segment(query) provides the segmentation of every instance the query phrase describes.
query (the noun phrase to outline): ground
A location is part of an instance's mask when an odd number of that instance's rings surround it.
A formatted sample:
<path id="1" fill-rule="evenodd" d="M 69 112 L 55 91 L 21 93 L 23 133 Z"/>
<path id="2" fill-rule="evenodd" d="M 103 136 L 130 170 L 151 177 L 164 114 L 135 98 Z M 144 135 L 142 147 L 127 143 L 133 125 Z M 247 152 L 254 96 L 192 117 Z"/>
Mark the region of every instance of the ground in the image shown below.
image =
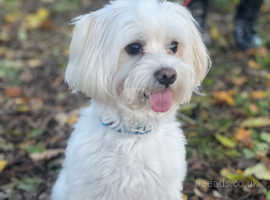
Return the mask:
<path id="1" fill-rule="evenodd" d="M 72 28 L 69 24 L 69 20 L 78 15 L 97 8 L 103 5 L 103 1 L 69 0 L 0 0 L 0 134 L 0 200 L 22 200 L 26 199 L 48 200 L 51 188 L 63 160 L 63 153 L 67 139 L 78 116 L 79 108 L 87 104 L 89 99 L 81 95 L 71 93 L 64 82 L 64 72 L 69 53 L 68 49 Z M 237 1 L 214 0 L 209 19 L 209 31 L 212 37 L 213 43 L 209 48 L 210 54 L 213 61 L 213 67 L 203 85 L 203 96 L 194 96 L 190 105 L 183 106 L 177 117 L 182 122 L 188 142 L 187 146 L 188 174 L 184 189 L 184 198 L 194 200 L 200 199 L 207 200 L 217 199 L 236 200 L 254 199 L 265 200 L 270 200 L 270 108 L 269 104 L 270 100 L 270 4 L 265 1 L 257 28 L 264 41 L 264 47 L 246 52 L 240 52 L 235 48 L 232 35 L 233 27 L 233 9 Z"/>

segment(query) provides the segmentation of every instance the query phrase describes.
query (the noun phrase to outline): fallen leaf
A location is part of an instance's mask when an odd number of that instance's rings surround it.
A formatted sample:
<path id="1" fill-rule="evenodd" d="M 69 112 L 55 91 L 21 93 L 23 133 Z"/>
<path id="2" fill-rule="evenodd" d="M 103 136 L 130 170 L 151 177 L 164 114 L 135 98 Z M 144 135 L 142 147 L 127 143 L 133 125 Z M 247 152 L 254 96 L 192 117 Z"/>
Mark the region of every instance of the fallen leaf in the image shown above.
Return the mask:
<path id="1" fill-rule="evenodd" d="M 267 95 L 268 94 L 264 91 L 260 90 L 256 91 L 255 91 L 251 93 L 251 95 L 253 98 L 253 99 L 257 100 L 265 98 Z"/>
<path id="2" fill-rule="evenodd" d="M 51 20 L 47 20 L 43 22 L 41 26 L 41 28 L 45 30 L 48 30 L 52 29 L 53 25 L 52 21 Z"/>
<path id="3" fill-rule="evenodd" d="M 15 12 L 16 11 L 10 13 L 5 16 L 4 15 L 4 20 L 9 23 L 13 23 L 17 21 L 18 19 L 18 12 L 17 11 Z"/>
<path id="4" fill-rule="evenodd" d="M 57 156 L 65 152 L 65 149 L 50 149 L 52 150 L 47 150 L 44 152 L 39 152 L 33 153 L 30 155 L 31 159 L 33 159 L 35 161 L 48 160 Z"/>
<path id="5" fill-rule="evenodd" d="M 0 160 L 0 173 L 4 170 L 8 163 L 6 160 Z"/>
<path id="6" fill-rule="evenodd" d="M 4 92 L 5 96 L 12 98 L 21 96 L 23 92 L 21 88 L 17 87 L 10 86 L 10 87 L 5 88 Z"/>
<path id="7" fill-rule="evenodd" d="M 42 100 L 43 99 L 36 98 L 32 98 L 30 101 L 30 103 L 32 110 L 37 111 L 41 109 L 42 108 L 44 104 Z"/>
<path id="8" fill-rule="evenodd" d="M 248 67 L 252 69 L 256 69 L 254 70 L 260 69 L 260 65 L 256 62 L 253 60 L 249 60 L 248 63 Z"/>
<path id="9" fill-rule="evenodd" d="M 270 169 L 265 167 L 263 163 L 259 163 L 252 167 L 248 168 L 244 171 L 244 174 L 247 176 L 253 175 L 259 179 L 266 180 L 270 180 Z"/>
<path id="10" fill-rule="evenodd" d="M 70 116 L 67 120 L 67 124 L 71 126 L 74 124 L 78 121 L 78 116 L 77 115 L 74 115 Z"/>
<path id="11" fill-rule="evenodd" d="M 240 77 L 238 77 L 233 79 L 233 83 L 238 86 L 242 86 L 247 80 L 246 77 L 242 76 Z"/>
<path id="12" fill-rule="evenodd" d="M 266 127 L 270 126 L 270 118 L 268 117 L 260 117 L 258 118 L 250 118 L 246 120 L 241 123 L 241 127 L 253 128 L 257 128 Z"/>
<path id="13" fill-rule="evenodd" d="M 30 68 L 35 68 L 41 66 L 41 60 L 39 59 L 30 59 L 30 61 L 29 59 L 27 63 Z"/>
<path id="14" fill-rule="evenodd" d="M 214 98 L 215 98 L 217 102 L 221 103 L 225 103 L 231 106 L 234 106 L 235 105 L 235 101 L 233 97 L 233 93 L 230 89 L 230 91 L 226 91 L 214 92 L 212 94 Z"/>
<path id="15" fill-rule="evenodd" d="M 261 47 L 256 50 L 259 55 L 263 58 L 267 58 L 268 55 L 268 51 L 266 47 Z"/>
<path id="16" fill-rule="evenodd" d="M 255 104 L 251 104 L 250 103 L 249 108 L 252 113 L 257 113 L 259 109 L 258 108 Z"/>
<path id="17" fill-rule="evenodd" d="M 252 147 L 253 145 L 253 144 L 251 137 L 251 133 L 253 133 L 249 130 L 243 128 L 239 128 L 236 134 L 236 139 L 247 146 Z"/>
<path id="18" fill-rule="evenodd" d="M 215 136 L 218 141 L 224 146 L 230 148 L 234 148 L 236 145 L 235 141 L 219 134 L 216 134 Z"/>
<path id="19" fill-rule="evenodd" d="M 269 89 L 270 87 L 270 81 L 267 81 L 266 85 Z"/>
<path id="20" fill-rule="evenodd" d="M 188 196 L 184 194 L 182 194 L 182 196 L 183 200 L 188 200 Z"/>
<path id="21" fill-rule="evenodd" d="M 38 9 L 36 13 L 30 14 L 29 13 L 26 17 L 26 28 L 31 29 L 35 29 L 41 27 L 43 23 L 47 20 L 48 20 L 48 18 L 50 14 L 48 9 L 44 8 L 39 8 L 41 9 Z"/>
<path id="22" fill-rule="evenodd" d="M 30 106 L 28 105 L 20 105 L 16 107 L 16 111 L 18 112 L 25 113 L 26 112 L 30 112 L 31 110 Z"/>
<path id="23" fill-rule="evenodd" d="M 266 142 L 270 144 L 270 133 L 268 133 L 264 132 L 260 134 L 260 138 Z"/>

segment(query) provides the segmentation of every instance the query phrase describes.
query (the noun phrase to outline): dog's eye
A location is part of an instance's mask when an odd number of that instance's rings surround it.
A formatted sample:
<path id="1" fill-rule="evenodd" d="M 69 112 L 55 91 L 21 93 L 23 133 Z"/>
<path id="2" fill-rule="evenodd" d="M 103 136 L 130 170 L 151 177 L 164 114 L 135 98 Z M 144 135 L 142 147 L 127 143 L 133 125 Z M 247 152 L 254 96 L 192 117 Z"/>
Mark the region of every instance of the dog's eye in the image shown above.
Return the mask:
<path id="1" fill-rule="evenodd" d="M 170 46 L 170 48 L 171 52 L 175 54 L 177 52 L 178 48 L 178 42 L 177 41 L 173 41 Z"/>
<path id="2" fill-rule="evenodd" d="M 128 47 L 127 45 L 125 49 L 128 54 L 131 55 L 137 55 L 142 53 L 143 51 L 142 45 L 139 43 L 131 43 L 133 44 L 129 44 Z"/>

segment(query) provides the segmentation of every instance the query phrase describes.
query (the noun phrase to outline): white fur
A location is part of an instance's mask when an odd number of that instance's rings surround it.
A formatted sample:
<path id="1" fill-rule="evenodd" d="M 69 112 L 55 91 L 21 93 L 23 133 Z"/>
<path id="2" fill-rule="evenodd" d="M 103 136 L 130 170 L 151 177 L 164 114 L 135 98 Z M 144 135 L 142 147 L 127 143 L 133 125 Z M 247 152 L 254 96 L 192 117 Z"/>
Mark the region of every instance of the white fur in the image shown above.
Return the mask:
<path id="1" fill-rule="evenodd" d="M 76 91 L 81 91 L 93 99 L 90 107 L 82 111 L 81 116 L 68 143 L 64 165 L 52 192 L 52 200 L 180 200 L 183 183 L 186 172 L 185 149 L 185 139 L 179 124 L 174 118 L 179 104 L 187 103 L 208 72 L 209 60 L 206 49 L 201 39 L 190 13 L 183 7 L 177 4 L 165 1 L 161 3 L 156 0 L 116 0 L 102 9 L 79 17 L 74 21 L 75 27 L 70 48 L 70 56 L 66 74 L 66 79 L 70 87 Z M 167 113 L 155 113 L 151 108 L 147 95 L 154 91 L 162 89 L 163 86 L 156 81 L 153 74 L 162 67 L 171 67 L 177 71 L 177 80 L 169 89 L 173 94 L 173 105 Z M 119 133 L 115 129 L 102 125 L 101 121 L 113 121 L 115 126 L 129 128 L 139 126 L 150 127 L 151 132 L 144 135 L 138 135 L 127 133 Z M 131 56 L 126 53 L 125 46 L 136 41 L 143 43 L 144 54 L 136 56 Z M 174 55 L 169 49 L 169 44 L 175 40 L 179 42 L 178 52 Z"/>

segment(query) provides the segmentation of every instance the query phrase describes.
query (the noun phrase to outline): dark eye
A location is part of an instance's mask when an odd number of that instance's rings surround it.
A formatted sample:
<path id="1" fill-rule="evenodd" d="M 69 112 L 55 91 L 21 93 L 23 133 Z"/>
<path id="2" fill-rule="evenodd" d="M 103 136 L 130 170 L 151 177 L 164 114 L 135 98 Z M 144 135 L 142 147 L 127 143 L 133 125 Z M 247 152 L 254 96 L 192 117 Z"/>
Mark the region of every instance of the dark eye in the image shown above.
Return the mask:
<path id="1" fill-rule="evenodd" d="M 132 43 L 128 45 L 128 47 L 127 45 L 125 49 L 128 54 L 131 55 L 137 55 L 142 53 L 143 51 L 142 45 L 139 43 Z"/>
<path id="2" fill-rule="evenodd" d="M 170 46 L 170 50 L 173 51 L 171 52 L 175 54 L 177 52 L 178 48 L 178 42 L 177 41 L 173 41 Z"/>

